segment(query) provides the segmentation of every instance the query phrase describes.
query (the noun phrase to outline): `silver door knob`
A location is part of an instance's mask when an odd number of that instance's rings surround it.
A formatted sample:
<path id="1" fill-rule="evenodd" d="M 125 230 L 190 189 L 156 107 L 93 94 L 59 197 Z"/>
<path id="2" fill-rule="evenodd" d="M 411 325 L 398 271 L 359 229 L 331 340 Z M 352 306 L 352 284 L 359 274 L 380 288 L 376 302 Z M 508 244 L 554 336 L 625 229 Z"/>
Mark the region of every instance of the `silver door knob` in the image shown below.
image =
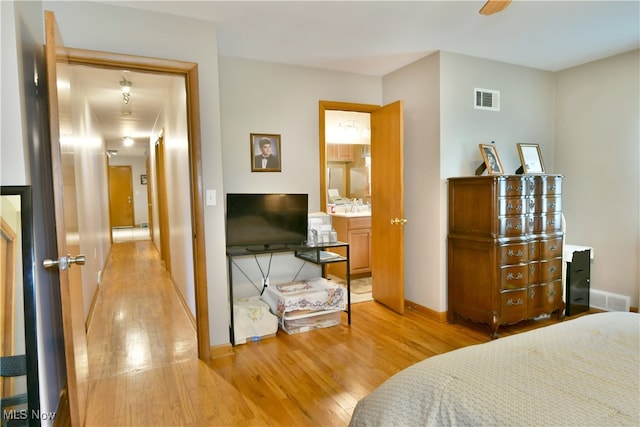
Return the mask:
<path id="1" fill-rule="evenodd" d="M 58 260 L 45 259 L 43 262 L 43 266 L 46 268 L 51 268 L 56 267 L 60 270 L 64 270 L 68 269 L 70 265 L 74 264 L 83 265 L 85 264 L 86 259 L 84 255 L 79 255 L 73 258 L 70 254 L 59 258 Z"/>

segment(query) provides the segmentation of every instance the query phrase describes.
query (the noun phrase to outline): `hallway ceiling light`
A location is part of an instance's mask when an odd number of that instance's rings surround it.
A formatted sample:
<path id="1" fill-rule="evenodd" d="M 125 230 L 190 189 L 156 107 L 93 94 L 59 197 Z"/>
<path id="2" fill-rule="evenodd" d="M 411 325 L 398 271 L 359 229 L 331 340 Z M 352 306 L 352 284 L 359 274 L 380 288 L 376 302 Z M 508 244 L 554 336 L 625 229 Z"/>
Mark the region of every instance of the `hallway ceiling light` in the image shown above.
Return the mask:
<path id="1" fill-rule="evenodd" d="M 129 147 L 133 146 L 134 142 L 132 138 L 128 136 L 123 138 L 123 144 L 125 147 Z"/>
<path id="2" fill-rule="evenodd" d="M 118 154 L 118 150 L 111 149 L 107 149 L 106 152 L 106 154 L 110 159 L 112 156 L 116 156 Z"/>
<path id="3" fill-rule="evenodd" d="M 124 103 L 127 104 L 129 103 L 130 99 L 131 92 L 132 82 L 127 80 L 123 75 L 123 80 L 120 81 L 120 84 Z"/>

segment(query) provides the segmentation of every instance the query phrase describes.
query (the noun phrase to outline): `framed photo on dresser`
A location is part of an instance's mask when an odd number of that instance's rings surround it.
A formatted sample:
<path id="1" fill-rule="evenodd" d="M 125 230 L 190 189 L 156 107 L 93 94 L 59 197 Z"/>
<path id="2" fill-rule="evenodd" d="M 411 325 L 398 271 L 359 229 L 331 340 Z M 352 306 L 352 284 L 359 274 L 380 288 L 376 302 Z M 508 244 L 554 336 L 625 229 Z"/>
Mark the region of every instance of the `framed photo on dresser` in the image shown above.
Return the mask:
<path id="1" fill-rule="evenodd" d="M 525 174 L 543 174 L 545 171 L 540 149 L 539 144 L 528 144 L 518 143 L 517 146 L 523 170 Z"/>
<path id="2" fill-rule="evenodd" d="M 494 145 L 490 144 L 479 144 L 480 149 L 488 174 L 503 174 L 504 170 Z"/>

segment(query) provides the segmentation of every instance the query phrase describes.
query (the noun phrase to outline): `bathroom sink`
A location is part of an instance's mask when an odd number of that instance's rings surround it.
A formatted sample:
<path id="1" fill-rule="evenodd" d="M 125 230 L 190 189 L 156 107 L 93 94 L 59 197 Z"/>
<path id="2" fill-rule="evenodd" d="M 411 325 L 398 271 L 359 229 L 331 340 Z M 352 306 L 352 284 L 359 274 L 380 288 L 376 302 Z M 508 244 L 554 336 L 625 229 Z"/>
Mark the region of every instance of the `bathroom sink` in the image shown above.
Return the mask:
<path id="1" fill-rule="evenodd" d="M 331 214 L 335 216 L 352 217 L 358 217 L 371 216 L 371 211 L 366 211 L 368 212 L 347 212 L 337 213 Z"/>

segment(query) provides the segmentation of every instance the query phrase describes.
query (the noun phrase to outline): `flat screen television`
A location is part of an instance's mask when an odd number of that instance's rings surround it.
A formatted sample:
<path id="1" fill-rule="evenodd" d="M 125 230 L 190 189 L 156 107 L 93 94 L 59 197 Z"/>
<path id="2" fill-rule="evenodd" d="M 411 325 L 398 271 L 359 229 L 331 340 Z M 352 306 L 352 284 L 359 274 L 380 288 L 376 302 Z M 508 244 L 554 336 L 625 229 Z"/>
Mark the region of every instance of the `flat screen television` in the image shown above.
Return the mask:
<path id="1" fill-rule="evenodd" d="M 307 240 L 308 222 L 308 194 L 262 194 L 228 193 L 226 201 L 226 245 L 244 247 L 250 250 L 272 249 L 282 247 L 301 245 Z"/>

